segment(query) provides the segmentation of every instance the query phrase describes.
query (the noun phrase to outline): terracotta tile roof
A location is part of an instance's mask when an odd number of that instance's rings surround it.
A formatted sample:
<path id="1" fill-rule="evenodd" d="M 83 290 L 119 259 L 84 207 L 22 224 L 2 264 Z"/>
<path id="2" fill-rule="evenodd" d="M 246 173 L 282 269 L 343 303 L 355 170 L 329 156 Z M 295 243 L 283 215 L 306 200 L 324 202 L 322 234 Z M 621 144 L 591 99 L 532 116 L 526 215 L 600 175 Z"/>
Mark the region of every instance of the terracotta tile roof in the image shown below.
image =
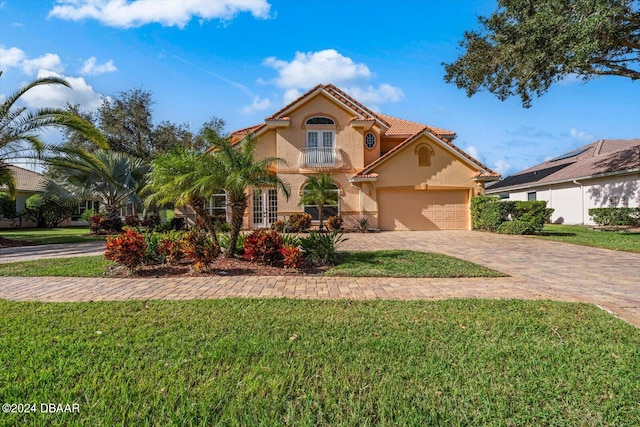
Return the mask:
<path id="1" fill-rule="evenodd" d="M 455 132 L 445 129 L 418 123 L 390 116 L 384 114 L 376 113 L 377 117 L 389 124 L 389 128 L 384 135 L 390 137 L 399 136 L 403 136 L 407 137 L 420 132 L 426 128 L 435 135 L 440 136 L 455 136 Z"/>
<path id="2" fill-rule="evenodd" d="M 16 181 L 16 191 L 39 192 L 44 191 L 46 181 L 43 175 L 39 173 L 13 165 L 9 165 L 9 169 L 11 170 Z M 0 186 L 0 191 L 5 191 L 8 189 L 4 186 Z"/>
<path id="3" fill-rule="evenodd" d="M 233 142 L 237 142 L 236 141 L 241 139 L 250 134 L 256 133 L 256 132 L 260 130 L 264 127 L 266 127 L 266 124 L 262 123 L 262 124 L 255 125 L 234 131 L 229 135 L 232 141 Z"/>
<path id="4" fill-rule="evenodd" d="M 517 173 L 487 188 L 487 192 L 495 192 L 511 189 L 531 187 L 550 183 L 571 181 L 576 179 L 602 175 L 612 175 L 625 173 L 631 170 L 640 170 L 640 139 L 633 139 L 629 140 L 600 140 L 586 145 Z"/>

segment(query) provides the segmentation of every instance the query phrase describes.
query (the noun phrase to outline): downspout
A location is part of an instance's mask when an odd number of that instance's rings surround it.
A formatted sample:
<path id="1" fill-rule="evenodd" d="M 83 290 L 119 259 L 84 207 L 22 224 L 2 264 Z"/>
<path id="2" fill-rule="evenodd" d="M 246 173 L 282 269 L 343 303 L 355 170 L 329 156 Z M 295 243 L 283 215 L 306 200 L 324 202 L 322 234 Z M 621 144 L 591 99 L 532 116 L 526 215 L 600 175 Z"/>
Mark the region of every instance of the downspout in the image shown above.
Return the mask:
<path id="1" fill-rule="evenodd" d="M 577 185 L 580 185 L 581 199 L 581 207 L 582 225 L 586 224 L 585 223 L 585 219 L 584 208 L 585 210 L 584 197 L 583 184 L 577 181 L 578 180 L 573 180 L 573 183 Z"/>

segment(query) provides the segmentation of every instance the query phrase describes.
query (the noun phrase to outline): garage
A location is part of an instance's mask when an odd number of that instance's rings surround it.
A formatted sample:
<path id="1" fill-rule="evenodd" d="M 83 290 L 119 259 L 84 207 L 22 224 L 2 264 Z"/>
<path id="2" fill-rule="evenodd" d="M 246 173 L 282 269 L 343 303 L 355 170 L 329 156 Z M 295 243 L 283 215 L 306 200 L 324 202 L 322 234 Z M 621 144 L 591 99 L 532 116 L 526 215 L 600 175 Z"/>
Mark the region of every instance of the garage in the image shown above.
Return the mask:
<path id="1" fill-rule="evenodd" d="M 467 230 L 469 222 L 468 190 L 418 191 L 413 190 L 401 191 L 386 191 L 379 189 L 378 196 L 379 226 L 381 230 L 450 230 L 454 229 Z"/>

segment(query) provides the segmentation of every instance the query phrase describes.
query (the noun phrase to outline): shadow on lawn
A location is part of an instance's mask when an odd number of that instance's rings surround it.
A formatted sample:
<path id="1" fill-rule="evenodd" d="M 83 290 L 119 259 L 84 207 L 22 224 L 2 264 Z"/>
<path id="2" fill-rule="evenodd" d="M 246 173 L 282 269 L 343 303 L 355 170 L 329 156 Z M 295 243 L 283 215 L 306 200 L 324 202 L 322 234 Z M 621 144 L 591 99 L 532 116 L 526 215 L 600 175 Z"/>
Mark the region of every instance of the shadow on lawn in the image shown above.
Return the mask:
<path id="1" fill-rule="evenodd" d="M 578 235 L 576 233 L 568 232 L 538 232 L 537 235 L 542 236 L 561 236 L 563 237 L 574 236 Z"/>

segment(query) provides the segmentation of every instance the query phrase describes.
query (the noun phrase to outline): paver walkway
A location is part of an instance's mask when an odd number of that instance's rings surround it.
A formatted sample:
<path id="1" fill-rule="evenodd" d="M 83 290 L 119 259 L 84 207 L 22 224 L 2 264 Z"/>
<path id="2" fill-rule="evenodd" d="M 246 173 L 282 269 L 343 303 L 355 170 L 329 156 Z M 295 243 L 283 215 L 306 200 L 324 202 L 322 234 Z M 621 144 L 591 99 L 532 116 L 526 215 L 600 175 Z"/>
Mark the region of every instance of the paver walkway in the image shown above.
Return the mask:
<path id="1" fill-rule="evenodd" d="M 640 254 L 607 250 L 553 242 L 529 237 L 509 236 L 477 232 L 453 231 L 434 232 L 386 232 L 375 234 L 348 234 L 342 249 L 365 250 L 388 249 L 411 249 L 444 253 L 484 265 L 510 275 L 510 278 L 475 279 L 332 278 L 316 277 L 214 277 L 157 279 L 139 278 L 114 279 L 104 278 L 0 278 L 0 298 L 16 300 L 63 301 L 82 301 L 144 299 L 175 299 L 251 297 L 334 298 L 365 299 L 401 299 L 492 298 L 545 299 L 594 303 L 640 328 Z"/>

